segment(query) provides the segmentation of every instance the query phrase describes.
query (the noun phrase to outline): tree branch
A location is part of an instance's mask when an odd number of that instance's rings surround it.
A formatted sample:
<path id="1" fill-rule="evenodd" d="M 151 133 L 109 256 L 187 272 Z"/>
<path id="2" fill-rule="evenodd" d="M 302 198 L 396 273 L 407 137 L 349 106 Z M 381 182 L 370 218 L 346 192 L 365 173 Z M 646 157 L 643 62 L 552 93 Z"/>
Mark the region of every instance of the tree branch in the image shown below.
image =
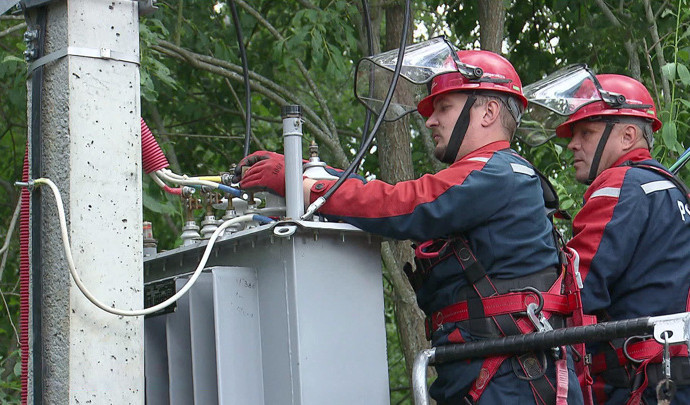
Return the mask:
<path id="1" fill-rule="evenodd" d="M 216 65 L 202 61 L 202 56 L 178 47 L 174 51 L 161 46 L 154 45 L 151 48 L 165 55 L 188 62 L 192 66 L 239 82 L 244 80 L 241 74 L 237 73 Z M 314 124 L 313 120 L 319 120 L 318 116 L 307 106 L 302 103 L 305 114 L 305 126 L 311 130 L 319 141 L 322 144 L 332 151 L 338 165 L 346 166 L 348 161 L 340 144 L 337 138 L 335 140 L 320 128 Z M 250 80 L 253 89 L 264 95 L 278 105 L 290 104 L 287 99 L 254 80 Z M 281 88 L 283 93 L 289 93 L 286 89 Z M 255 74 L 249 76 L 259 76 Z M 279 87 L 276 83 L 274 86 Z"/>
<path id="2" fill-rule="evenodd" d="M 160 115 L 155 103 L 153 102 L 151 112 L 153 121 L 157 128 L 157 133 L 161 138 L 162 142 L 166 145 L 167 149 L 167 154 L 169 162 L 173 171 L 177 173 L 181 173 L 181 169 L 174 146 L 170 141 L 166 135 L 167 132 L 164 121 Z"/>
<path id="3" fill-rule="evenodd" d="M 654 43 L 653 47 L 657 57 L 657 61 L 659 65 L 660 73 L 662 72 L 662 68 L 666 64 L 662 48 L 655 17 L 649 0 L 644 0 L 645 14 L 649 27 L 650 34 Z M 668 106 L 671 102 L 670 86 L 668 79 L 662 74 L 660 74 L 662 87 L 663 90 L 664 102 Z M 652 70 L 652 78 L 654 78 L 654 74 Z M 651 70 L 651 63 L 650 68 Z"/>
<path id="4" fill-rule="evenodd" d="M 628 37 L 624 43 L 624 48 L 625 48 L 629 58 L 629 67 L 631 76 L 638 80 L 641 80 L 641 76 L 639 56 L 636 51 L 635 46 L 631 39 Z M 597 4 L 609 21 L 616 27 L 621 28 L 624 32 L 626 31 L 619 19 L 616 17 L 606 4 L 604 0 L 594 0 Z"/>
<path id="5" fill-rule="evenodd" d="M 337 129 L 332 115 L 326 101 L 313 81 L 302 61 L 298 59 L 295 59 L 296 64 L 310 88 L 317 102 L 324 112 L 331 133 L 327 134 L 337 141 Z M 276 37 L 280 41 L 285 41 L 285 38 L 266 20 L 243 0 L 236 0 L 236 2 L 268 29 L 270 33 Z"/>
<path id="6" fill-rule="evenodd" d="M 243 105 L 234 89 L 231 85 L 227 77 L 225 77 L 224 81 L 229 89 L 239 109 L 240 115 L 245 123 L 246 123 L 249 118 L 251 121 L 251 115 L 248 119 L 246 111 L 243 107 Z M 266 148 L 263 144 L 255 134 L 253 130 L 252 130 L 250 125 L 250 139 L 253 140 L 256 145 L 259 149 L 263 150 Z"/>
<path id="7" fill-rule="evenodd" d="M 15 25 L 2 31 L 0 31 L 0 38 L 1 38 L 10 34 L 11 34 L 16 31 L 23 29 L 27 27 L 27 23 L 22 23 Z"/>
<path id="8" fill-rule="evenodd" d="M 652 62 L 650 56 L 650 52 L 647 46 L 646 39 L 643 38 L 643 43 L 645 50 L 646 59 L 648 68 L 649 68 L 654 94 L 656 98 L 656 104 L 659 108 L 660 106 L 659 91 L 656 83 L 654 71 L 652 66 Z"/>
<path id="9" fill-rule="evenodd" d="M 321 10 L 321 9 L 307 0 L 298 0 L 300 4 L 304 6 L 305 8 L 317 10 Z"/>
<path id="10" fill-rule="evenodd" d="M 218 66 L 239 74 L 243 74 L 243 68 L 230 62 L 205 55 L 198 54 L 177 46 L 169 42 L 161 40 L 157 43 L 161 46 L 181 55 L 189 55 L 199 60 L 208 64 Z M 259 83 L 274 92 L 281 95 L 286 98 L 292 100 L 296 104 L 307 106 L 307 103 L 297 97 L 294 92 L 288 90 L 274 82 L 250 70 L 249 75 L 250 79 Z M 316 124 L 320 125 L 322 131 L 326 134 L 329 130 L 326 124 L 313 110 L 309 109 L 313 114 L 312 118 Z M 156 49 L 154 45 L 151 49 Z"/>

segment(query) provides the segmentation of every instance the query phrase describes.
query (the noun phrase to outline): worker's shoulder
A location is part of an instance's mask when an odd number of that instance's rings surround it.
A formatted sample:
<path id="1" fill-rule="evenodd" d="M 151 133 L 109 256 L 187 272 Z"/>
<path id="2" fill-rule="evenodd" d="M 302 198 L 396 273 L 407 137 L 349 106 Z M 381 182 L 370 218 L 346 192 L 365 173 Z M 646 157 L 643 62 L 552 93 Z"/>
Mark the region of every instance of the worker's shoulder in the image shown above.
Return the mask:
<path id="1" fill-rule="evenodd" d="M 535 173 L 535 167 L 526 159 L 510 148 L 493 152 L 487 162 L 489 164 L 499 166 L 508 171 L 525 174 L 534 175 Z"/>
<path id="2" fill-rule="evenodd" d="M 627 186 L 637 186 L 645 184 L 649 182 L 663 180 L 668 178 L 659 172 L 663 171 L 669 173 L 667 169 L 655 160 L 647 160 L 649 161 L 638 162 L 638 165 L 624 164 L 606 169 L 596 178 L 592 186 L 599 185 L 608 185 L 606 186 L 617 185 L 618 187 Z"/>

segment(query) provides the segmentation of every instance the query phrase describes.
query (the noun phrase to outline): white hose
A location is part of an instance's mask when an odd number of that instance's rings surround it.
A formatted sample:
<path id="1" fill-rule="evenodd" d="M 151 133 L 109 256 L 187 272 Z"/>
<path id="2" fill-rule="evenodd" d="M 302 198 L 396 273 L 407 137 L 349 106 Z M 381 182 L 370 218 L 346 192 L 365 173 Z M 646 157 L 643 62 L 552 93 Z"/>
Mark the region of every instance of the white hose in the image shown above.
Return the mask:
<path id="1" fill-rule="evenodd" d="M 206 264 L 210 255 L 213 246 L 220 234 L 229 226 L 242 222 L 254 220 L 254 215 L 244 215 L 227 221 L 220 225 L 211 236 L 198 266 L 189 280 L 176 294 L 161 303 L 151 307 L 139 310 L 123 310 L 110 307 L 100 301 L 91 294 L 81 280 L 76 271 L 71 251 L 64 210 L 63 204 L 60 193 L 56 185 L 50 180 L 46 178 L 40 178 L 35 180 L 34 184 L 39 185 L 44 184 L 49 186 L 52 191 L 56 201 L 64 249 L 70 272 L 77 286 L 87 299 L 95 305 L 105 311 L 116 315 L 125 316 L 138 316 L 147 315 L 158 311 L 166 307 L 176 301 L 192 287 L 200 275 Z"/>
<path id="2" fill-rule="evenodd" d="M 182 185 L 203 185 L 211 187 L 215 189 L 219 188 L 219 184 L 211 181 L 191 178 L 190 179 L 186 179 L 181 176 L 177 175 L 172 176 L 172 175 L 162 170 L 155 172 L 160 178 L 167 181 L 171 183 Z"/>
<path id="3" fill-rule="evenodd" d="M 153 172 L 149 173 L 149 175 L 157 185 L 158 185 L 162 188 L 168 187 L 166 186 L 168 185 L 164 183 L 157 174 L 159 172 Z"/>

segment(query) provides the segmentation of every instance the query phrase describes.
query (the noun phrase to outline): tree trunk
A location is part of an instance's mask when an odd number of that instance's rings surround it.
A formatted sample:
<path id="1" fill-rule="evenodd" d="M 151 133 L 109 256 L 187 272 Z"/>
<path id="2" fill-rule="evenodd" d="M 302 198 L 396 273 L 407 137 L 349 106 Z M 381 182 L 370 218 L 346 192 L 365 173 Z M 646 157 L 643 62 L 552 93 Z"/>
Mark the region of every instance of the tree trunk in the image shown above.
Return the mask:
<path id="1" fill-rule="evenodd" d="M 503 0 L 478 0 L 481 49 L 491 51 L 497 53 L 502 53 L 502 45 L 504 33 L 505 13 L 505 8 Z"/>
<path id="2" fill-rule="evenodd" d="M 382 251 L 387 274 L 393 286 L 395 294 L 395 314 L 409 376 L 411 376 L 412 366 L 416 353 L 429 347 L 424 330 L 424 315 L 417 305 L 415 295 L 402 269 L 405 262 L 413 262 L 413 256 L 409 241 L 391 241 L 384 244 Z M 408 117 L 392 123 L 385 124 L 378 136 L 378 152 L 382 180 L 391 183 L 413 179 L 414 175 L 411 154 L 411 143 Z M 385 7 L 386 30 L 385 35 L 385 49 L 394 49 L 399 47 L 403 28 L 404 14 L 404 4 L 399 0 Z M 408 44 L 412 39 L 412 30 L 408 30 Z"/>

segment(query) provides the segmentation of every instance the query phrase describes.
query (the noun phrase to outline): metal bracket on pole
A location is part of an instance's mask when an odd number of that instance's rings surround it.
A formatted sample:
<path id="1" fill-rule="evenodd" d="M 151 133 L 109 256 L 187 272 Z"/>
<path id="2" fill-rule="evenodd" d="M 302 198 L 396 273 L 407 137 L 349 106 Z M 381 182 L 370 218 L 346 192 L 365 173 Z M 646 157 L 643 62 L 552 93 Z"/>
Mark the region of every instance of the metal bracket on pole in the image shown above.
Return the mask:
<path id="1" fill-rule="evenodd" d="M 53 52 L 38 59 L 28 65 L 28 71 L 29 75 L 37 68 L 66 56 L 76 56 L 125 62 L 139 65 L 139 55 L 129 55 L 121 52 L 113 51 L 107 48 L 99 48 L 101 49 L 90 48 L 74 47 L 70 46 Z"/>

